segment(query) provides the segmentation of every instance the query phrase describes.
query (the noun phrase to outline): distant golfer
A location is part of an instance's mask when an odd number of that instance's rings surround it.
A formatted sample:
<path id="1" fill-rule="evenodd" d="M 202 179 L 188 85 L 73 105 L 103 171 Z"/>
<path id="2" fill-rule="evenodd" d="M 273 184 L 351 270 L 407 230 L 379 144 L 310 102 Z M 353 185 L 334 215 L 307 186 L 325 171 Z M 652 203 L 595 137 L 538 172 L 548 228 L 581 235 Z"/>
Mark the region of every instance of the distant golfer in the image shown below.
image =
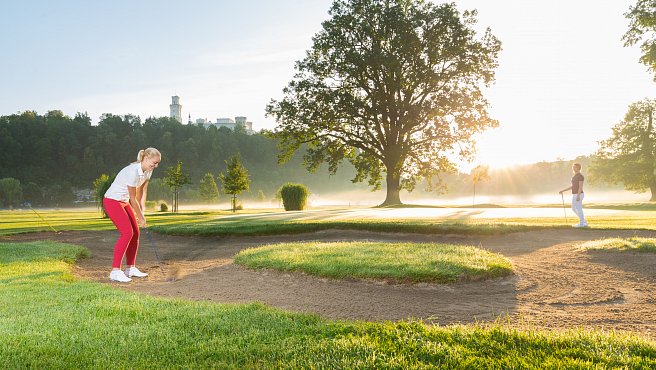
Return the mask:
<path id="1" fill-rule="evenodd" d="M 584 177 L 581 173 L 582 167 L 580 163 L 574 163 L 572 166 L 572 170 L 574 174 L 571 180 L 572 185 L 569 187 L 560 191 L 560 194 L 571 189 L 572 191 L 572 209 L 575 214 L 579 217 L 579 224 L 572 226 L 576 228 L 581 228 L 588 227 L 588 223 L 585 219 L 583 211 L 582 204 L 584 197 L 583 185 L 584 181 Z"/>
<path id="2" fill-rule="evenodd" d="M 110 280 L 120 282 L 130 282 L 132 277 L 145 277 L 149 274 L 140 271 L 135 265 L 140 233 L 139 226 L 146 227 L 146 220 L 144 216 L 148 183 L 153 171 L 161 161 L 161 153 L 153 147 L 138 151 L 137 161 L 123 168 L 117 175 L 110 187 L 104 195 L 103 203 L 105 211 L 119 231 L 120 236 L 115 245 Z M 121 269 L 122 259 L 125 255 L 127 268 L 124 273 Z"/>

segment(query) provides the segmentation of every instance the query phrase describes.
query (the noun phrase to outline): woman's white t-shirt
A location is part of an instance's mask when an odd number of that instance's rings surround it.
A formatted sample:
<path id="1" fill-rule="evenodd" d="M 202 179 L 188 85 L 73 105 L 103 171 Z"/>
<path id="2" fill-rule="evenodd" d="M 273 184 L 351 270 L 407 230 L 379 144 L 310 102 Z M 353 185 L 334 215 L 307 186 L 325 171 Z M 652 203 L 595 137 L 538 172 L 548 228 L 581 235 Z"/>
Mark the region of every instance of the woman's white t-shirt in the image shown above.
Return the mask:
<path id="1" fill-rule="evenodd" d="M 148 172 L 144 172 L 141 167 L 141 163 L 132 163 L 121 170 L 117 175 L 110 187 L 105 193 L 104 197 L 124 202 L 128 202 L 129 200 L 128 186 L 134 187 L 138 187 L 144 184 L 152 176 L 152 171 Z"/>

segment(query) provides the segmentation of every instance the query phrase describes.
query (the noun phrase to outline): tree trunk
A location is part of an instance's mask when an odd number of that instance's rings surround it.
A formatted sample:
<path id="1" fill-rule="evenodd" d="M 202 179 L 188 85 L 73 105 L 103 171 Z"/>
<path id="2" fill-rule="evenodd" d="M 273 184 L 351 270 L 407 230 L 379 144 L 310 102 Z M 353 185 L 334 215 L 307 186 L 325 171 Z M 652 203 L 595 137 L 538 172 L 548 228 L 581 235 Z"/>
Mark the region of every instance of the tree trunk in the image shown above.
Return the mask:
<path id="1" fill-rule="evenodd" d="M 654 160 L 652 130 L 653 132 L 653 112 L 650 108 L 649 113 L 647 130 L 643 136 L 643 145 L 642 149 L 645 157 L 646 164 L 651 171 L 648 175 L 648 181 L 651 193 L 651 197 L 650 202 L 656 201 L 656 177 Z"/>
<path id="2" fill-rule="evenodd" d="M 379 206 L 384 206 L 397 205 L 402 204 L 399 193 L 400 191 L 400 177 L 398 174 L 390 173 L 393 171 L 388 171 L 386 178 L 386 198 L 384 202 Z"/>

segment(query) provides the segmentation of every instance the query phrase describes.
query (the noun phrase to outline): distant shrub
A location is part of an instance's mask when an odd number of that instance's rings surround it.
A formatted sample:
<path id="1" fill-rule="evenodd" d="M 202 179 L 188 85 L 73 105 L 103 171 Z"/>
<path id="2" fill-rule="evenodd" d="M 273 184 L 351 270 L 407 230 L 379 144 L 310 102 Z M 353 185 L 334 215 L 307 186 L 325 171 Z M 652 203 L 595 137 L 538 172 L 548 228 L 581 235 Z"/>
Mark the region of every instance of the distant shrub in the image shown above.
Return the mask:
<path id="1" fill-rule="evenodd" d="M 237 210 L 243 210 L 244 208 L 243 209 L 243 204 L 241 203 L 239 203 L 235 205 L 234 209 Z"/>
<path id="2" fill-rule="evenodd" d="M 305 185 L 299 184 L 287 183 L 282 186 L 279 190 L 280 197 L 282 198 L 283 205 L 286 211 L 299 210 L 303 210 L 306 206 L 308 197 L 310 193 L 308 189 Z"/>
<path id="3" fill-rule="evenodd" d="M 169 208 L 166 202 L 162 201 L 161 202 L 159 206 L 161 212 L 168 212 Z"/>
<path id="4" fill-rule="evenodd" d="M 157 210 L 158 205 L 157 201 L 146 201 L 146 210 Z"/>
<path id="5" fill-rule="evenodd" d="M 94 195 L 98 209 L 101 211 L 103 219 L 108 217 L 105 211 L 103 204 L 104 199 L 104 195 L 111 185 L 115 178 L 115 175 L 102 174 L 101 176 L 94 180 L 92 187 L 93 187 Z"/>

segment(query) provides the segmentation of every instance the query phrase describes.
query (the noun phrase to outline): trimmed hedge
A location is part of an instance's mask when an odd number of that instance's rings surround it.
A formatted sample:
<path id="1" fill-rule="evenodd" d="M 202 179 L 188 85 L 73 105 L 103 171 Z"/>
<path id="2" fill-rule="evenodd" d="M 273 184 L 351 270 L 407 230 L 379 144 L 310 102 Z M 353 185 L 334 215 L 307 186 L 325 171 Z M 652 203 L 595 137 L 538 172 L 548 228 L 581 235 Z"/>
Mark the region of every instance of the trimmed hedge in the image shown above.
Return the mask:
<path id="1" fill-rule="evenodd" d="M 283 202 L 283 205 L 286 211 L 303 210 L 306 206 L 308 197 L 310 193 L 307 187 L 303 184 L 285 183 L 279 190 L 279 192 Z"/>

